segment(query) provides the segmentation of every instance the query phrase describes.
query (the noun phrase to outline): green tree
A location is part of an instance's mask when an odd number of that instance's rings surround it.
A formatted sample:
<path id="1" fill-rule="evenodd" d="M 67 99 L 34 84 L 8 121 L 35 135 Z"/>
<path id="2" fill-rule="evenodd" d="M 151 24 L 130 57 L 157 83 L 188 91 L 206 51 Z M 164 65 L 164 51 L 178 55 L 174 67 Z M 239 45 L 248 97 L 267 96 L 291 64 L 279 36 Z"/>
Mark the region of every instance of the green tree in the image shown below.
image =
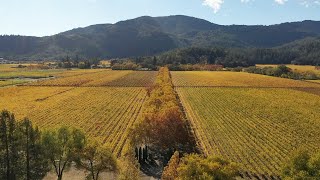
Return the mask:
<path id="1" fill-rule="evenodd" d="M 276 67 L 274 71 L 274 75 L 279 77 L 284 74 L 289 74 L 287 73 L 291 72 L 291 69 L 284 65 L 281 65 L 277 67 L 277 69 Z"/>
<path id="2" fill-rule="evenodd" d="M 80 161 L 78 161 L 78 165 L 86 169 L 89 173 L 87 177 L 87 179 L 98 180 L 99 178 L 99 173 L 104 172 L 117 171 L 117 164 L 116 160 L 111 151 L 108 147 L 104 146 L 101 146 L 97 141 L 93 140 L 87 142 L 86 143 L 81 153 L 80 157 Z"/>
<path id="3" fill-rule="evenodd" d="M 21 147 L 23 154 L 23 159 L 24 179 L 29 180 L 38 180 L 43 179 L 43 178 L 50 169 L 49 164 L 44 154 L 44 149 L 41 142 L 41 135 L 40 131 L 32 126 L 32 122 L 28 119 L 24 119 L 23 121 L 19 123 L 19 133 L 20 131 L 19 145 L 23 147 Z"/>
<path id="4" fill-rule="evenodd" d="M 14 114 L 13 114 L 8 111 L 5 110 L 1 112 L 0 119 L 0 174 L 0 179 L 14 180 L 20 177 L 22 172 L 21 171 L 21 163 L 19 163 L 19 146 L 18 135 L 16 127 L 16 122 Z"/>
<path id="5" fill-rule="evenodd" d="M 77 159 L 79 152 L 83 149 L 84 145 L 85 136 L 80 130 L 76 129 L 71 130 L 66 127 L 61 127 L 60 129 L 53 131 L 46 131 L 43 133 L 42 142 L 44 147 L 45 155 L 50 162 L 53 166 L 55 170 L 56 175 L 58 176 L 58 180 L 61 180 L 64 172 L 66 168 L 70 167 L 72 161 Z"/>
<path id="6" fill-rule="evenodd" d="M 299 150 L 295 152 L 294 152 L 291 159 L 288 162 L 283 169 L 283 174 L 282 172 L 283 179 L 288 180 L 294 180 L 315 179 L 320 179 L 320 152 L 316 153 L 312 155 L 307 151 L 305 150 Z"/>
<path id="7" fill-rule="evenodd" d="M 227 180 L 234 179 L 237 175 L 238 171 L 238 167 L 233 163 L 227 161 L 217 157 L 211 157 L 205 158 L 199 155 L 195 154 L 191 154 L 186 156 L 182 158 L 178 169 L 178 179 L 185 180 L 193 179 L 194 180 L 208 179 L 215 180 Z"/>

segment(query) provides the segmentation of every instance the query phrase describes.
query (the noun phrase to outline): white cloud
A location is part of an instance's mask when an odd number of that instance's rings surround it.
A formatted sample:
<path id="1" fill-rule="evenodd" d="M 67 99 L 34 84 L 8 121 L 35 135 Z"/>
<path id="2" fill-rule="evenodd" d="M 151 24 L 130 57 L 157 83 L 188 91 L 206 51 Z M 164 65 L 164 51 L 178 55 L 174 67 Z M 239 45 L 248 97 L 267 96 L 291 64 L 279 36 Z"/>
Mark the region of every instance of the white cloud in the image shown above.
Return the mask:
<path id="1" fill-rule="evenodd" d="M 320 1 L 318 0 L 300 0 L 300 4 L 308 8 L 309 6 L 316 5 L 320 5 Z"/>
<path id="2" fill-rule="evenodd" d="M 214 10 L 214 13 L 216 13 L 220 10 L 222 5 L 224 2 L 224 0 L 204 0 L 203 3 L 203 5 L 208 6 Z"/>
<path id="3" fill-rule="evenodd" d="M 288 0 L 275 0 L 275 2 L 281 5 L 285 4 Z"/>
<path id="4" fill-rule="evenodd" d="M 242 3 L 248 3 L 253 0 L 241 0 Z"/>

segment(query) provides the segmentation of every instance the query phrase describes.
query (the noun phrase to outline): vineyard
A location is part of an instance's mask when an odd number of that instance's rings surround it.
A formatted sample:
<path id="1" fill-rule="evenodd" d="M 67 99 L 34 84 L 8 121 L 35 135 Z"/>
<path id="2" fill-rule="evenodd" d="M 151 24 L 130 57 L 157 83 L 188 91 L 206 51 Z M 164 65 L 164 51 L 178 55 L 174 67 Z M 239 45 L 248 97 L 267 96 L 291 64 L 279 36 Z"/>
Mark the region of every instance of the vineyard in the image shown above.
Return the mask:
<path id="1" fill-rule="evenodd" d="M 106 143 L 111 146 L 115 153 L 119 154 L 126 141 L 128 130 L 134 123 L 139 114 L 146 97 L 146 91 L 142 88 L 88 88 L 46 87 L 16 87 L 12 88 L 0 89 L 0 98 L 2 102 L 0 105 L 0 109 L 7 109 L 16 113 L 16 118 L 21 119 L 27 116 L 37 125 L 41 128 L 52 128 L 64 125 L 83 129 L 89 136 L 99 138 L 102 143 Z"/>
<path id="2" fill-rule="evenodd" d="M 241 164 L 243 170 L 254 173 L 269 175 L 279 175 L 281 172 L 281 168 L 288 159 L 289 154 L 295 150 L 302 147 L 312 150 L 319 149 L 320 145 L 319 139 L 320 135 L 320 113 L 319 109 L 320 105 L 320 88 L 319 84 L 306 82 L 260 75 L 234 72 L 171 72 L 176 89 L 191 123 L 199 144 L 204 154 L 209 155 L 217 155 Z"/>
<path id="3" fill-rule="evenodd" d="M 253 172 L 267 174 L 274 174 L 279 173 L 283 162 L 287 159 L 287 155 L 294 150 L 300 147 L 305 146 L 312 150 L 320 147 L 319 136 L 320 138 L 320 113 L 318 108 L 320 107 L 320 97 L 318 96 L 287 89 L 268 89 L 246 88 L 241 89 L 227 88 L 176 88 L 179 94 L 197 134 L 199 138 L 205 154 L 216 154 L 242 164 L 244 169 L 249 170 Z"/>
<path id="4" fill-rule="evenodd" d="M 153 83 L 157 72 L 144 72 L 122 71 L 100 70 L 72 70 L 70 71 L 63 71 L 56 74 L 56 78 L 41 80 L 15 87 L 13 86 L 0 89 L 0 109 L 6 109 L 15 113 L 16 117 L 20 119 L 28 117 L 38 126 L 43 129 L 50 128 L 54 128 L 65 125 L 82 129 L 91 137 L 96 137 L 102 144 L 108 144 L 116 155 L 121 155 L 122 150 L 127 141 L 129 130 L 135 123 L 141 113 L 140 111 L 147 97 L 145 87 Z"/>
<path id="5" fill-rule="evenodd" d="M 172 135 L 181 133 L 181 127 L 177 133 L 172 128 L 180 123 L 173 124 L 171 120 L 183 119 L 172 84 L 174 85 L 187 116 L 198 145 L 205 155 L 217 155 L 240 164 L 243 171 L 260 174 L 273 175 L 279 175 L 283 163 L 287 160 L 290 153 L 300 147 L 305 147 L 313 151 L 320 147 L 319 139 L 320 135 L 320 84 L 313 82 L 307 82 L 240 72 L 171 72 L 172 82 L 167 69 L 161 69 L 159 73 L 150 71 L 75 70 L 68 70 L 54 71 L 52 78 L 30 82 L 21 86 L 8 86 L 0 89 L 0 109 L 6 109 L 15 113 L 17 119 L 28 117 L 38 126 L 42 129 L 54 128 L 65 125 L 82 129 L 90 137 L 95 137 L 103 144 L 109 145 L 117 156 L 121 155 L 127 144 L 130 130 L 143 119 L 157 119 L 159 120 L 146 125 L 160 131 L 151 130 L 149 134 L 153 135 L 154 143 L 174 144 Z M 32 73 L 40 75 L 51 74 L 47 71 L 25 71 L 7 72 L 0 73 Z M 0 85 L 7 83 L 15 83 L 13 79 L 9 81 L 0 81 Z M 167 122 L 166 126 L 160 127 L 159 122 Z M 173 113 L 175 109 L 179 113 Z M 161 134 L 165 135 L 162 140 Z M 149 87 L 147 92 L 145 87 Z"/>
<path id="6" fill-rule="evenodd" d="M 272 87 L 298 87 L 303 88 L 307 87 L 320 88 L 320 84 L 306 82 L 302 81 L 287 79 L 261 75 L 257 74 L 252 74 L 241 72 L 197 72 L 192 71 L 188 72 L 172 72 L 173 82 L 175 86 L 180 87 L 185 87 L 189 86 L 194 87 L 194 86 L 213 87 Z"/>
<path id="7" fill-rule="evenodd" d="M 122 78 L 117 79 L 106 84 L 107 86 L 126 87 L 141 87 L 150 86 L 154 83 L 157 73 L 156 71 L 150 71 L 142 72 L 136 71 L 134 72 L 133 72 L 121 77 Z"/>
<path id="8" fill-rule="evenodd" d="M 106 86 L 107 83 L 123 76 L 130 73 L 130 71 L 111 71 L 107 70 L 105 71 L 99 71 L 91 73 L 79 74 L 75 74 L 63 77 L 64 76 L 60 77 L 49 80 L 35 82 L 27 85 L 34 86 L 82 86 L 87 87 L 102 86 Z"/>

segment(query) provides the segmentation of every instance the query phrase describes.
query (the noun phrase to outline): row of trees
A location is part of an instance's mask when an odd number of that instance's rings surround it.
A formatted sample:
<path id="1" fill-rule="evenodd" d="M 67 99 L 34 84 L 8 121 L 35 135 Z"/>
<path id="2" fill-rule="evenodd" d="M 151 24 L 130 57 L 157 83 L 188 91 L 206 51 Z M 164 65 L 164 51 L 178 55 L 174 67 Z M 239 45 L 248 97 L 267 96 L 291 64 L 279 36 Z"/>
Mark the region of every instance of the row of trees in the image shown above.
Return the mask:
<path id="1" fill-rule="evenodd" d="M 33 126 L 31 121 L 27 119 L 17 122 L 14 115 L 5 110 L 0 113 L 0 179 L 14 180 L 16 179 L 37 180 L 43 179 L 48 172 L 53 170 L 57 176 L 58 180 L 62 179 L 64 172 L 68 170 L 73 165 L 77 168 L 84 169 L 87 173 L 87 179 L 97 180 L 101 172 L 111 172 L 115 173 L 119 172 L 118 179 L 137 179 L 139 176 L 139 170 L 133 156 L 128 154 L 118 162 L 108 147 L 100 144 L 92 138 L 88 139 L 80 129 L 71 129 L 67 127 L 62 127 L 58 129 L 48 130 L 41 132 L 38 128 Z"/>
<path id="2" fill-rule="evenodd" d="M 302 72 L 294 71 L 286 66 L 284 65 L 279 65 L 281 66 L 273 67 L 264 67 L 262 68 L 254 66 L 247 68 L 244 69 L 245 72 L 253 73 L 257 74 L 261 74 L 270 76 L 274 76 L 278 77 L 287 78 L 298 80 L 315 80 L 320 79 L 320 78 L 316 73 L 312 72 Z"/>
<path id="3" fill-rule="evenodd" d="M 111 66 L 112 70 L 137 70 L 141 68 L 141 66 L 137 65 L 137 64 L 130 61 L 118 62 L 116 62 L 112 61 Z"/>
<path id="4" fill-rule="evenodd" d="M 222 65 L 208 64 L 181 64 L 177 65 L 171 64 L 172 65 L 168 65 L 169 70 L 174 71 L 219 71 L 223 70 L 223 66 Z"/>
<path id="5" fill-rule="evenodd" d="M 171 156 L 175 149 L 185 150 L 193 146 L 192 142 L 188 133 L 186 121 L 182 112 L 176 95 L 174 90 L 169 71 L 167 67 L 164 67 L 159 70 L 154 86 L 148 89 L 148 99 L 144 106 L 143 114 L 143 118 L 135 127 L 132 134 L 132 140 L 136 147 L 145 146 L 147 145 L 153 149 L 157 149 L 158 153 L 159 153 L 165 157 L 164 161 L 169 160 Z"/>
<path id="6" fill-rule="evenodd" d="M 67 56 L 61 60 L 58 64 L 58 67 L 61 68 L 75 68 L 86 69 L 90 69 L 91 67 L 91 65 L 98 65 L 100 63 L 100 59 L 96 58 L 93 58 L 88 60 L 80 59 L 78 55 L 74 57 L 76 58 L 72 58 L 68 56 Z"/>

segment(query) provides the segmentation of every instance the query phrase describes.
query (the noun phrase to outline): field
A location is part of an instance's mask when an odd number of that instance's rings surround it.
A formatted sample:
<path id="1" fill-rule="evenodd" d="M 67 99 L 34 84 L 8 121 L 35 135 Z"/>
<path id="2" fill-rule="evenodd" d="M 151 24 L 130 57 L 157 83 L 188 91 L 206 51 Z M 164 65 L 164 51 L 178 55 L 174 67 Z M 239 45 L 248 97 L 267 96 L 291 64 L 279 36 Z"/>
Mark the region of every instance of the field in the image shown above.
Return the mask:
<path id="1" fill-rule="evenodd" d="M 96 73 L 104 70 L 94 69 L 86 70 L 74 69 L 70 70 L 62 69 L 46 69 L 22 68 L 15 68 L 19 65 L 15 64 L 0 64 L 0 87 L 13 85 L 20 84 L 37 81 L 40 80 L 45 80 L 49 78 L 54 78 L 68 77 L 82 75 L 87 75 L 90 73 Z"/>
<path id="2" fill-rule="evenodd" d="M 280 78 L 256 74 L 252 74 L 241 72 L 204 72 L 191 71 L 187 72 L 171 72 L 173 78 L 173 82 L 175 86 L 180 87 L 196 87 L 194 86 L 203 87 L 260 87 L 277 88 L 281 87 L 290 88 L 296 87 L 303 88 L 309 87 L 310 88 L 320 88 L 319 84 L 293 80 L 284 78 Z"/>
<path id="3" fill-rule="evenodd" d="M 280 174 L 281 168 L 293 151 L 301 146 L 313 150 L 320 147 L 319 136 L 320 138 L 320 113 L 319 109 L 320 105 L 320 89 L 318 84 L 253 74 L 230 72 L 171 72 L 175 86 L 197 138 L 200 146 L 205 154 L 210 155 L 217 155 L 241 164 L 244 171 L 255 172 L 253 173 L 275 175 Z"/>
<path id="4" fill-rule="evenodd" d="M 309 82 L 320 83 L 320 80 L 308 80 Z"/>
<path id="5" fill-rule="evenodd" d="M 157 72 L 142 72 L 101 70 L 91 72 L 89 69 L 87 72 L 65 71 L 57 78 L 35 82 L 16 87 L 15 86 L 2 88 L 0 90 L 0 109 L 6 109 L 15 113 L 16 117 L 20 120 L 25 117 L 29 118 L 38 126 L 43 129 L 50 128 L 54 128 L 63 125 L 80 128 L 84 130 L 89 137 L 96 137 L 101 143 L 108 144 L 116 155 L 120 155 L 122 150 L 126 143 L 129 131 L 132 126 L 140 115 L 140 111 L 146 98 L 146 93 L 145 86 L 152 84 Z M 135 87 L 130 87 L 132 83 L 136 84 Z M 114 80 L 116 86 L 111 85 Z"/>
<path id="6" fill-rule="evenodd" d="M 320 110 L 320 83 L 301 81 L 240 72 L 171 72 L 174 85 L 190 123 L 198 143 L 204 154 L 209 155 L 217 155 L 240 164 L 243 171 L 260 174 L 279 175 L 282 165 L 288 158 L 290 153 L 301 146 L 313 150 L 320 148 Z M 146 71 L 117 71 L 101 70 L 76 70 L 18 71 L 2 71 L 0 74 L 11 73 L 33 73 L 37 75 L 51 74 L 55 77 L 30 82 L 19 86 L 9 86 L 0 88 L 0 109 L 6 109 L 15 113 L 16 117 L 20 120 L 26 116 L 42 129 L 54 128 L 63 125 L 80 128 L 90 137 L 94 137 L 104 144 L 108 144 L 116 155 L 120 156 L 126 144 L 130 129 L 141 115 L 143 106 L 148 97 L 145 88 L 153 84 L 158 72 Z M 7 81 L 0 81 L 5 85 L 11 85 L 15 83 L 24 83 L 23 79 L 11 79 Z"/>

